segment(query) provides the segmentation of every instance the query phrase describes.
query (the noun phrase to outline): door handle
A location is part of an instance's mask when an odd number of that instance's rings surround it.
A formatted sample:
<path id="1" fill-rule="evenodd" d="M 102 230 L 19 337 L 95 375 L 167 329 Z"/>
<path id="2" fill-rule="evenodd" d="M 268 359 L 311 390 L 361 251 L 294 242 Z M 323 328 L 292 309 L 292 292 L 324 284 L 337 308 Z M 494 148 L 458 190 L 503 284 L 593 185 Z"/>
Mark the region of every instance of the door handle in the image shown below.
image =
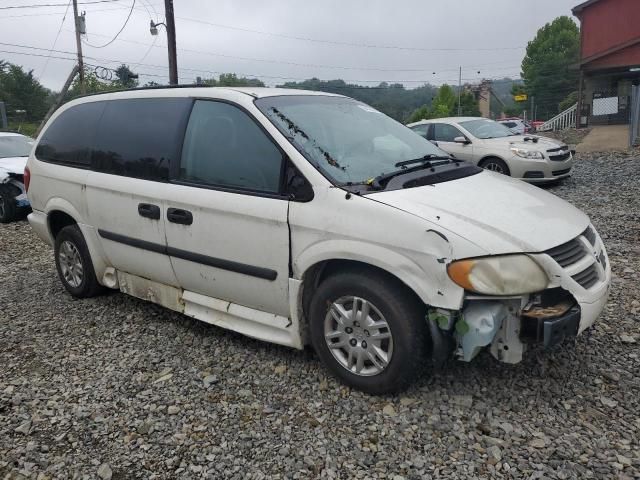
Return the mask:
<path id="1" fill-rule="evenodd" d="M 193 222 L 193 217 L 191 212 L 187 210 L 174 208 L 167 208 L 167 218 L 169 222 L 186 225 L 191 225 Z"/>
<path id="2" fill-rule="evenodd" d="M 140 216 L 151 219 L 156 220 L 160 220 L 160 210 L 159 206 L 151 204 L 143 203 L 138 203 L 138 212 Z"/>

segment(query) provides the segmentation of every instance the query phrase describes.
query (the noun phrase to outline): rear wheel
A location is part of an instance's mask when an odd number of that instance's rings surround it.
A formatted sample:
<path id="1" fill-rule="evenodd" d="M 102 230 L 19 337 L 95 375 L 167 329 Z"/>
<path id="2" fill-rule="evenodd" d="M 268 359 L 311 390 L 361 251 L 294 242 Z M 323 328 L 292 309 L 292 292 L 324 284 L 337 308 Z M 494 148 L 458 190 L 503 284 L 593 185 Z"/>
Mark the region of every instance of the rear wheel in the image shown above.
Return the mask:
<path id="1" fill-rule="evenodd" d="M 18 210 L 15 199 L 15 196 L 12 191 L 8 186 L 4 185 L 0 185 L 0 223 L 8 223 L 14 221 L 17 217 L 17 210 Z"/>
<path id="2" fill-rule="evenodd" d="M 509 176 L 510 176 L 510 171 L 506 163 L 502 160 L 498 158 L 493 157 L 485 160 L 479 165 L 485 169 Z"/>
<path id="3" fill-rule="evenodd" d="M 75 297 L 84 298 L 95 296 L 104 289 L 97 281 L 89 251 L 81 231 L 79 227 L 75 224 L 64 227 L 58 234 L 55 239 L 55 259 L 56 267 L 59 277 L 67 291 Z"/>
<path id="4" fill-rule="evenodd" d="M 349 386 L 369 393 L 378 394 L 397 392 L 407 387 L 419 372 L 425 358 L 426 336 L 423 304 L 403 285 L 391 276 L 369 271 L 349 271 L 333 275 L 320 284 L 312 299 L 310 306 L 310 327 L 312 343 L 321 360 L 333 374 Z"/>

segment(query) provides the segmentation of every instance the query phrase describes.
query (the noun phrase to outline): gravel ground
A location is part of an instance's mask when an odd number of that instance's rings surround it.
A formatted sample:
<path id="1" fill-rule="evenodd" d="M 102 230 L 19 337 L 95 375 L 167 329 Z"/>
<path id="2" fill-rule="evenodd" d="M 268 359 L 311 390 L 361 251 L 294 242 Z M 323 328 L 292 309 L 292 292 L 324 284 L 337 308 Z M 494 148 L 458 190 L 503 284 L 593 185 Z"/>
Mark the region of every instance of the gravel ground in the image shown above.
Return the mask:
<path id="1" fill-rule="evenodd" d="M 0 478 L 336 478 L 640 478 L 640 387 L 639 368 L 640 342 L 640 206 L 639 159 L 595 156 L 578 161 L 573 178 L 551 190 L 587 211 L 606 242 L 615 276 L 611 299 L 598 326 L 573 344 L 543 356 L 531 355 L 518 366 L 501 365 L 484 353 L 471 364 L 452 362 L 445 371 L 421 378 L 410 391 L 396 397 L 373 397 L 346 389 L 327 376 L 311 351 L 300 352 L 262 343 L 202 323 L 118 293 L 78 302 L 66 294 L 56 276 L 50 248 L 39 242 L 24 221 L 0 228 Z"/>

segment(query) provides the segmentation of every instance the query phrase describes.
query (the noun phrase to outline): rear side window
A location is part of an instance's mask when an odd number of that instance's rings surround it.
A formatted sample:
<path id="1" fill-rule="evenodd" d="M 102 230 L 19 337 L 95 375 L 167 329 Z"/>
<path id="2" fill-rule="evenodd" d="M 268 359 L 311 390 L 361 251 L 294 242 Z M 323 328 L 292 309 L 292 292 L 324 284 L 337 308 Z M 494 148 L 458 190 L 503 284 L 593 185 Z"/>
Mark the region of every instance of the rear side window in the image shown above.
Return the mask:
<path id="1" fill-rule="evenodd" d="M 421 124 L 423 125 L 418 125 L 410 127 L 412 130 L 421 136 L 426 139 L 429 126 L 428 124 Z"/>
<path id="2" fill-rule="evenodd" d="M 91 145 L 94 139 L 98 122 L 104 110 L 104 102 L 92 102 L 77 105 L 70 108 L 61 113 L 45 131 L 36 149 L 35 157 L 40 160 L 72 166 L 85 168 L 89 168 Z"/>
<path id="3" fill-rule="evenodd" d="M 128 99 L 107 101 L 104 113 L 99 124 L 91 160 L 91 170 L 106 173 L 158 181 L 167 181 L 170 163 L 179 160 L 180 146 L 191 103 L 189 98 L 150 98 L 148 99 Z"/>
<path id="4" fill-rule="evenodd" d="M 189 121 L 185 137 L 179 172 L 177 179 L 186 182 L 226 188 L 256 191 L 276 194 L 280 191 L 283 154 L 249 115 L 235 106 L 221 102 L 202 100 L 195 103 Z"/>

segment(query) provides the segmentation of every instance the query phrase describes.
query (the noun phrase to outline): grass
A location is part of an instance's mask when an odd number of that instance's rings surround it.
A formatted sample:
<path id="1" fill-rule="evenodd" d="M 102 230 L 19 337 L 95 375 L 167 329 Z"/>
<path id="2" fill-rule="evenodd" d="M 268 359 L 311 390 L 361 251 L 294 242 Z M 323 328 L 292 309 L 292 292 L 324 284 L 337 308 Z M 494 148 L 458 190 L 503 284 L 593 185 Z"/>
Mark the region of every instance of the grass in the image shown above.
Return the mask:
<path id="1" fill-rule="evenodd" d="M 39 126 L 39 122 L 29 122 L 23 121 L 25 122 L 9 122 L 7 130 L 20 133 L 27 136 L 34 137 L 37 130 Z"/>

